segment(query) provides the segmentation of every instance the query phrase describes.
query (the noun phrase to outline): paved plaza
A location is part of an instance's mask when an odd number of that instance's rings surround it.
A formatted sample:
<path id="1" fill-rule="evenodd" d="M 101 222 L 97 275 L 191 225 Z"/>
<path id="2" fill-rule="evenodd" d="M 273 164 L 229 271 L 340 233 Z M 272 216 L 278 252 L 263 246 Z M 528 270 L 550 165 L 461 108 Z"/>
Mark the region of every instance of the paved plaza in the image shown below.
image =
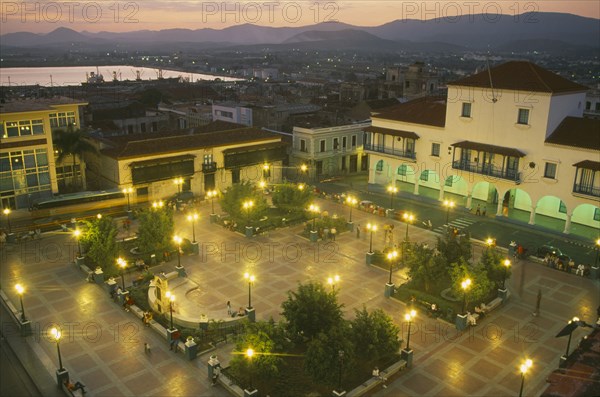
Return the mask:
<path id="1" fill-rule="evenodd" d="M 77 246 L 69 234 L 44 233 L 42 239 L 2 247 L 1 287 L 16 306 L 19 301 L 13 287 L 18 281 L 28 288 L 23 300 L 27 315 L 34 325 L 34 335 L 28 338 L 36 356 L 24 359 L 39 359 L 51 378 L 58 367 L 56 346 L 43 335 L 55 324 L 59 324 L 66 334 L 60 346 L 64 365 L 70 372 L 71 378 L 86 384 L 89 396 L 224 396 L 228 394 L 220 387 L 211 387 L 206 375 L 207 354 L 189 362 L 183 354 L 169 351 L 167 341 L 111 300 L 105 288 L 86 282 L 85 275 L 72 261 Z M 514 263 L 512 278 L 506 283 L 512 295 L 507 303 L 463 333 L 457 333 L 454 325 L 419 314 L 412 327 L 411 346 L 414 350 L 414 366 L 388 381 L 387 388 L 380 388 L 371 394 L 379 396 L 496 396 L 517 395 L 520 384 L 519 366 L 526 357 L 535 361 L 525 383 L 524 395 L 539 395 L 546 385 L 546 377 L 558 366 L 559 358 L 565 351 L 566 339 L 554 337 L 570 318 L 577 316 L 589 323 L 596 322 L 596 309 L 600 303 L 598 281 L 548 269 L 537 263 L 522 260 Z M 299 235 L 303 225 L 285 228 L 249 239 L 208 222 L 209 205 L 205 202 L 199 209 L 202 216 L 196 227 L 196 238 L 200 243 L 200 254 L 180 258 L 190 278 L 199 286 L 194 298 L 206 313 L 227 314 L 226 302 L 230 300 L 234 309 L 248 304 L 248 287 L 242 275 L 248 271 L 256 276 L 251 298 L 259 320 L 280 319 L 280 304 L 287 298 L 287 291 L 308 280 L 325 282 L 328 277 L 339 274 L 342 280 L 336 287 L 347 318 L 362 306 L 384 309 L 402 329 L 402 338 L 406 339 L 406 327 L 402 320 L 406 309 L 404 303 L 384 297 L 384 286 L 388 278 L 387 271 L 365 265 L 365 256 L 369 243 L 369 234 L 343 233 L 333 242 L 311 243 Z M 353 222 L 364 226 L 369 222 L 395 224 L 394 237 L 399 242 L 404 236 L 406 224 L 354 210 Z M 437 233 L 410 225 L 410 240 L 434 245 Z M 317 200 L 319 205 L 331 215 L 348 216 L 348 208 L 331 201 Z M 191 226 L 180 212 L 175 219 L 176 233 L 191 239 Z M 216 353 L 225 364 L 229 361 L 233 344 L 221 345 Z M 532 316 L 538 291 L 542 292 L 540 317 Z M 373 240 L 375 250 L 383 248 L 383 233 L 376 233 Z M 396 286 L 406 281 L 403 272 L 395 272 L 393 280 Z M 573 334 L 572 350 L 585 332 L 578 329 Z M 158 269 L 171 271 L 178 261 L 172 260 Z M 143 353 L 145 341 L 152 346 L 152 354 Z M 475 258 L 481 254 L 482 247 L 474 245 Z M 138 274 L 134 272 L 126 277 L 126 285 Z"/>

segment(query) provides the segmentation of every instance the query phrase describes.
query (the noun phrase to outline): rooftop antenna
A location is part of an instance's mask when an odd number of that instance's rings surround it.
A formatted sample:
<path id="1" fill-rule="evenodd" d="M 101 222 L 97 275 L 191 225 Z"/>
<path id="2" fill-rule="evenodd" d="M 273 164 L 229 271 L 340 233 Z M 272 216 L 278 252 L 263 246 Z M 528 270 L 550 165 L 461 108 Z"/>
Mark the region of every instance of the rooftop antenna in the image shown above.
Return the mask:
<path id="1" fill-rule="evenodd" d="M 489 57 L 490 53 L 489 46 L 488 44 L 488 52 L 486 56 L 486 64 L 488 72 L 489 80 L 492 93 L 492 102 L 495 103 L 497 102 L 497 99 L 494 93 L 494 89 L 491 72 L 489 62 Z"/>

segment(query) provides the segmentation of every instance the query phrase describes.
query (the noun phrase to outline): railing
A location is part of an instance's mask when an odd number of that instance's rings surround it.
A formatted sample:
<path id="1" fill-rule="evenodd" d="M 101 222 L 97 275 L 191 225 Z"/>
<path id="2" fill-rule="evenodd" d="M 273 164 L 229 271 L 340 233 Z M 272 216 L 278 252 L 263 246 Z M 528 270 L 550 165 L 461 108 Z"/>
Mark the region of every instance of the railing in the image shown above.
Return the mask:
<path id="1" fill-rule="evenodd" d="M 216 162 L 210 162 L 208 163 L 202 163 L 202 172 L 205 173 L 209 173 L 216 172 L 217 168 L 217 166 Z"/>
<path id="2" fill-rule="evenodd" d="M 576 193 L 583 194 L 596 197 L 600 197 L 600 187 L 596 187 L 588 185 L 574 184 L 573 191 L 573 193 Z"/>
<path id="3" fill-rule="evenodd" d="M 394 155 L 395 156 L 406 158 L 414 160 L 416 159 L 416 152 L 412 151 L 407 151 L 389 148 L 389 147 L 375 145 L 368 143 L 364 143 L 364 150 L 381 153 Z"/>
<path id="4" fill-rule="evenodd" d="M 479 174 L 486 175 L 497 178 L 504 179 L 517 182 L 521 182 L 521 173 L 515 170 L 504 170 L 499 168 L 492 164 L 483 164 L 471 162 L 454 161 L 452 167 L 456 169 Z"/>

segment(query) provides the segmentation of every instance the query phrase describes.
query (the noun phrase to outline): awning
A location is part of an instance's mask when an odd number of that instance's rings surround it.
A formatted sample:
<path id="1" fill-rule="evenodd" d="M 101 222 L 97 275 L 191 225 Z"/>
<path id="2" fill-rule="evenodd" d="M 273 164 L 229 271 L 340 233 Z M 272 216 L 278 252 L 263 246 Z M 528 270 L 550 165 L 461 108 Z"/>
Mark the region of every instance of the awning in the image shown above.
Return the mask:
<path id="1" fill-rule="evenodd" d="M 166 164 L 176 163 L 181 162 L 187 160 L 193 160 L 196 156 L 189 154 L 184 155 L 170 157 L 167 157 L 149 160 L 143 161 L 139 161 L 130 163 L 130 168 L 141 168 L 151 166 Z"/>
<path id="2" fill-rule="evenodd" d="M 370 126 L 365 128 L 364 127 L 364 131 L 394 136 L 406 138 L 417 139 L 421 137 L 414 132 L 401 130 L 397 130 L 379 127 Z"/>
<path id="3" fill-rule="evenodd" d="M 521 151 L 516 149 L 475 142 L 466 141 L 462 141 L 457 143 L 452 144 L 451 146 L 457 147 L 465 149 L 469 149 L 478 151 L 492 153 L 513 157 L 525 157 L 526 154 Z"/>
<path id="4" fill-rule="evenodd" d="M 588 169 L 595 171 L 600 171 L 600 162 L 597 162 L 589 160 L 585 160 L 572 165 L 579 168 Z"/>

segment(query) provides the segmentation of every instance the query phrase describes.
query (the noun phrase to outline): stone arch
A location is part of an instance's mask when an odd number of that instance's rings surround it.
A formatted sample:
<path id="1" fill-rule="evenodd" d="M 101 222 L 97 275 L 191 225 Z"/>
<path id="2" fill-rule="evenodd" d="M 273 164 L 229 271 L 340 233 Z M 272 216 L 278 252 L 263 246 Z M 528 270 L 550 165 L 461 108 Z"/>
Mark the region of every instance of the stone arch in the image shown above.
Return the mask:
<path id="1" fill-rule="evenodd" d="M 518 188 L 513 188 L 507 190 L 502 196 L 502 202 L 498 204 L 501 207 L 502 215 L 506 217 L 527 223 L 534 224 L 535 220 L 535 207 L 533 206 L 533 202 L 530 195 L 525 190 Z"/>
<path id="2" fill-rule="evenodd" d="M 433 198 L 437 200 L 439 196 L 440 184 L 440 175 L 435 170 L 429 169 L 424 169 L 419 173 L 418 178 L 418 185 L 415 189 L 415 194 L 423 195 L 424 196 Z"/>
<path id="3" fill-rule="evenodd" d="M 559 197 L 548 195 L 540 197 L 536 204 L 536 224 L 552 230 L 556 230 L 562 232 L 565 230 L 565 225 L 568 214 L 568 209 L 566 205 Z"/>
<path id="4" fill-rule="evenodd" d="M 439 200 L 449 199 L 460 205 L 467 206 L 467 198 L 469 193 L 468 184 L 466 180 L 460 176 L 455 174 L 445 177 L 440 185 L 440 195 Z"/>
<path id="5" fill-rule="evenodd" d="M 391 164 L 384 159 L 381 159 L 375 162 L 374 162 L 372 171 L 374 176 L 374 183 L 382 185 L 387 185 L 390 181 L 389 175 Z"/>
<path id="6" fill-rule="evenodd" d="M 487 181 L 479 181 L 472 186 L 470 197 L 470 207 L 472 209 L 476 209 L 479 204 L 480 211 L 485 211 L 487 215 L 493 215 L 496 211 L 499 195 L 498 191 L 495 185 Z"/>
<path id="7" fill-rule="evenodd" d="M 571 233 L 585 237 L 594 239 L 597 238 L 598 232 L 600 229 L 600 207 L 589 203 L 584 203 L 577 206 L 573 209 L 571 220 Z"/>

